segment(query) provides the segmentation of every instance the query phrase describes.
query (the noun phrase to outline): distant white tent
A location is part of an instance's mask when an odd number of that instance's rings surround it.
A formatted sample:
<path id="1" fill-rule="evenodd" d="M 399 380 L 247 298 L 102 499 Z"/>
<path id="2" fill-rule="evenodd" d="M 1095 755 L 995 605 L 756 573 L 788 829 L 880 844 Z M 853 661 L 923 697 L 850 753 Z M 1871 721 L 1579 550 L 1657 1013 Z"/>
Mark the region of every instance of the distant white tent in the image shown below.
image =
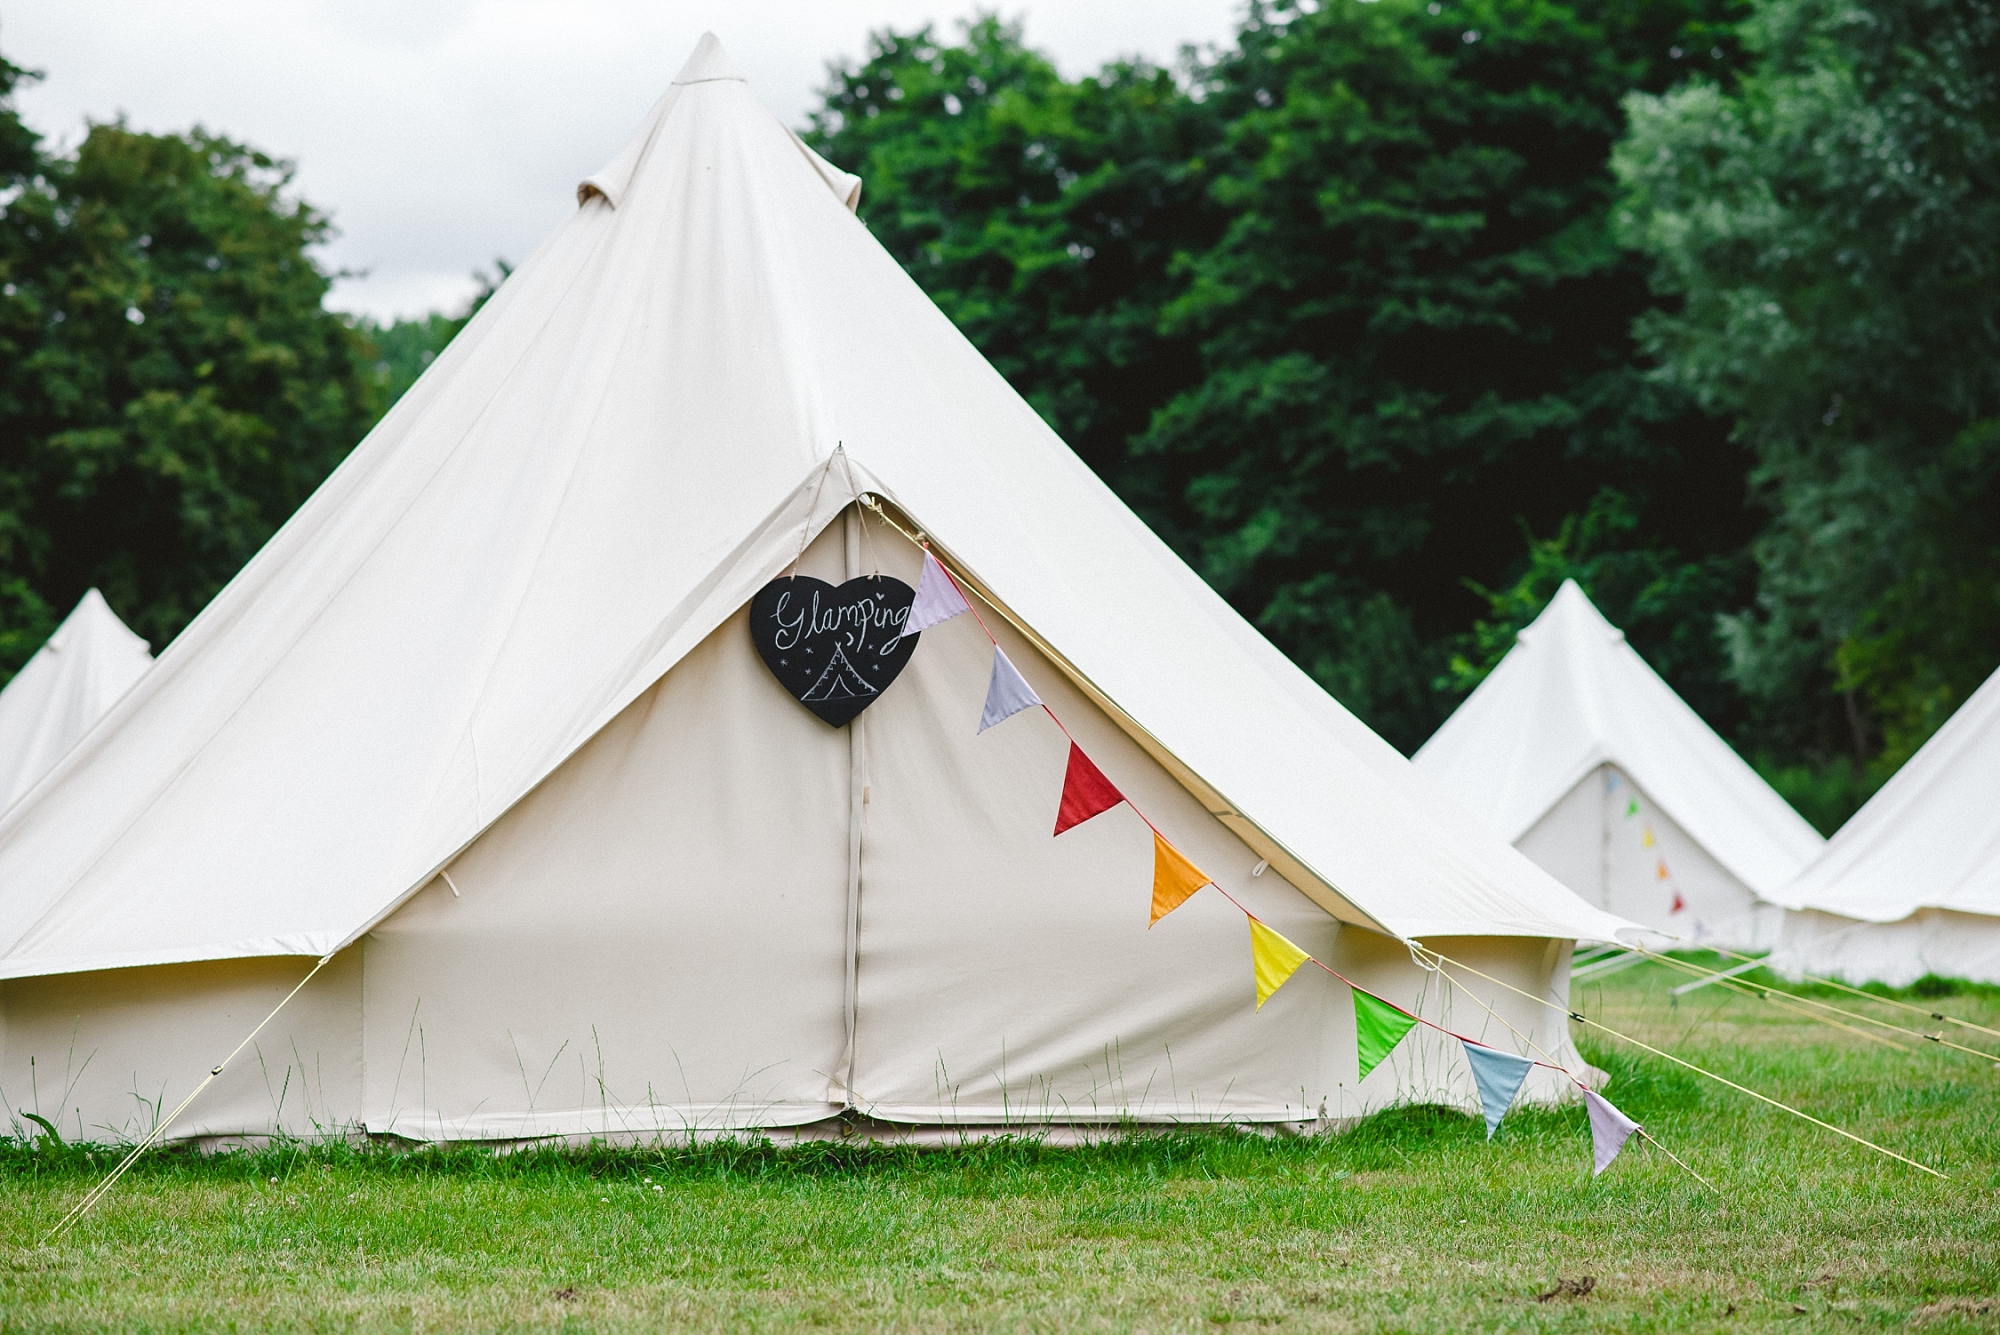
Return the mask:
<path id="1" fill-rule="evenodd" d="M 1484 822 L 1590 903 L 1685 940 L 1741 949 L 1766 949 L 1775 939 L 1782 912 L 1769 898 L 1824 847 L 1824 840 L 1667 685 L 1599 612 L 1573 580 L 1566 580 L 1541 616 L 1519 634 L 1517 644 L 1414 757 L 1415 764 Z"/>
<path id="2" fill-rule="evenodd" d="M 10 806 L 35 785 L 152 665 L 147 642 L 127 629 L 95 588 L 89 590 L 49 639 L 0 692 L 0 811 Z"/>
<path id="3" fill-rule="evenodd" d="M 1779 956 L 1784 967 L 1803 973 L 1902 986 L 1928 974 L 2000 984 L 2000 672 L 1996 672 L 1831 840 L 1822 855 L 1778 894 L 1787 907 Z"/>
<path id="4" fill-rule="evenodd" d="M 928 534 L 1023 677 L 1121 790 L 1230 895 L 1363 986 L 1485 1041 L 1577 1065 L 1564 1014 L 1571 941 L 1631 926 L 1583 903 L 1473 822 L 1257 634 L 1120 504 L 959 334 L 850 212 L 859 188 L 783 129 L 708 37 L 623 151 L 403 400 L 38 792 L 0 823 L 1 1094 L 29 1111 L 31 1058 L 47 1116 L 81 1135 L 130 1135 L 170 1106 L 322 956 L 332 961 L 173 1131 L 191 1137 L 337 1129 L 473 1139 L 825 1128 L 841 1117 L 920 1134 L 991 1125 L 1206 1121 L 1310 1123 L 1417 1096 L 1479 1107 L 1460 1046 L 1422 1029 L 1359 1083 L 1348 989 L 1310 969 L 1255 1010 L 1244 917 L 1209 891 L 1147 930 L 1153 835 L 1127 806 L 1051 838 L 1069 740 L 1039 709 L 978 733 L 993 649 L 971 615 L 926 630 L 900 679 L 851 725 L 831 729 L 786 695 L 751 645 L 747 605 L 779 573 L 917 580 L 921 551 L 878 514 Z M 1418 938 L 1530 995 L 1463 976 L 1454 987 L 1411 962 Z M 1570 1092 L 1543 1070 L 1528 1097 Z"/>

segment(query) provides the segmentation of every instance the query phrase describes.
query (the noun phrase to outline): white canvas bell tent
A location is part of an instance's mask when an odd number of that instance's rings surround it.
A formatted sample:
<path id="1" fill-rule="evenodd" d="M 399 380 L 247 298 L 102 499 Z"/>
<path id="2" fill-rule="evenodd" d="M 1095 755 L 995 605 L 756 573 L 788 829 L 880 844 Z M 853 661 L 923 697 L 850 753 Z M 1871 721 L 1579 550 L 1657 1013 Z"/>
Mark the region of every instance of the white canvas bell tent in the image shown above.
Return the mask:
<path id="1" fill-rule="evenodd" d="M 142 1133 L 325 956 L 326 965 L 171 1131 L 189 1137 L 339 1130 L 477 1139 L 824 1128 L 840 1116 L 911 1129 L 1149 1121 L 1312 1122 L 1415 1096 L 1478 1107 L 1460 1046 L 1423 1029 L 1358 1085 L 1348 988 L 1308 968 L 1256 1011 L 1244 917 L 1210 889 L 1148 931 L 1152 820 L 1231 896 L 1361 985 L 1487 1042 L 1578 1066 L 1564 1017 L 1570 941 L 1630 926 L 1576 899 L 1470 820 L 1260 637 L 1112 496 L 944 318 L 851 213 L 858 187 L 782 128 L 707 37 L 627 147 L 403 400 L 25 806 L 0 822 L 1 1093 L 83 1135 Z M 924 632 L 903 675 L 852 725 L 831 729 L 786 694 L 750 643 L 746 605 L 776 575 L 918 577 L 921 551 L 880 515 L 928 532 L 1016 666 L 1132 803 L 1051 838 L 1069 740 L 1040 710 L 976 735 L 992 648 L 972 615 Z M 1528 995 L 1461 973 L 1453 987 L 1411 962 L 1416 938 Z M 1541 1070 L 1527 1096 L 1558 1097 L 1570 1087 Z"/>
<path id="2" fill-rule="evenodd" d="M 1788 907 L 1778 957 L 1782 967 L 1811 975 L 1904 986 L 1928 974 L 2000 984 L 2000 672 L 1996 672 L 1894 776 L 1830 840 L 1823 854 L 1778 895 Z"/>
<path id="3" fill-rule="evenodd" d="M 1818 853 L 1825 841 L 1660 678 L 1572 580 L 1567 581 L 1487 677 L 1414 757 L 1415 764 L 1484 822 L 1587 901 L 1683 940 L 1740 949 L 1766 949 L 1775 941 L 1783 913 L 1770 897 Z"/>
<path id="4" fill-rule="evenodd" d="M 52 768 L 152 664 L 148 643 L 125 626 L 96 588 L 89 589 L 48 640 L 0 692 L 0 811 L 13 804 Z"/>

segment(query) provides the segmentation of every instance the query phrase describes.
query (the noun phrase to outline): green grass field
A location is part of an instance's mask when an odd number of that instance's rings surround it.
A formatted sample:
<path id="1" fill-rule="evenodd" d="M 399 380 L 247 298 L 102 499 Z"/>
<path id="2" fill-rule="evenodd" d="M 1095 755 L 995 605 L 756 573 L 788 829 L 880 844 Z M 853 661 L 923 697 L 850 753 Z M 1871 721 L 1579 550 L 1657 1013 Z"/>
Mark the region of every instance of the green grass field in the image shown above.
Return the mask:
<path id="1" fill-rule="evenodd" d="M 1642 1144 L 1593 1182 L 1583 1111 L 1515 1112 L 1492 1144 L 1474 1119 L 1425 1107 L 1386 1113 L 1343 1135 L 1302 1141 L 1196 1134 L 1065 1150 L 1013 1142 L 945 1152 L 834 1146 L 782 1153 L 758 1146 L 508 1155 L 299 1147 L 202 1159 L 171 1151 L 150 1156 L 75 1233 L 45 1249 L 37 1241 L 108 1165 L 104 1152 L 0 1147 L 0 1330 L 495 1329 L 1210 1331 L 1237 1325 L 1295 1331 L 2000 1329 L 2000 1067 L 1933 1047 L 1897 1052 L 1711 988 L 1668 1008 L 1673 973 L 1651 963 L 1578 990 L 1579 1010 L 1952 1174 L 1942 1183 L 1654 1059 L 1582 1035 L 1588 1055 L 1614 1075 L 1607 1094 L 1720 1189 L 1712 1193 Z M 1934 1002 L 1944 1010 L 2000 1028 L 2000 993 L 1979 989 Z M 1568 1279 L 1589 1293 L 1537 1300 Z"/>

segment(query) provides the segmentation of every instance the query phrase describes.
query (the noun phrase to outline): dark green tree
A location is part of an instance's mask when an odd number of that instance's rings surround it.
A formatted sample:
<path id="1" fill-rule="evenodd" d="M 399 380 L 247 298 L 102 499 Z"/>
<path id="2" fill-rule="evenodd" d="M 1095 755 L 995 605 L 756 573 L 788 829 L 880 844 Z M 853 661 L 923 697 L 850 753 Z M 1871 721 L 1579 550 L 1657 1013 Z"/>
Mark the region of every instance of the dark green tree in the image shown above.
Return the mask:
<path id="1" fill-rule="evenodd" d="M 1154 469 L 1136 465 L 1127 446 L 1160 403 L 1199 372 L 1192 341 L 1161 336 L 1156 313 L 1172 293 L 1175 255 L 1218 235 L 1223 218 L 1207 196 L 1202 154 L 1218 139 L 1217 120 L 1162 70 L 1141 64 L 1114 64 L 1097 75 L 1066 82 L 1047 58 L 1023 45 L 1019 25 L 988 16 L 967 24 L 960 42 L 940 41 L 931 28 L 875 34 L 866 60 L 834 71 L 807 136 L 820 152 L 864 178 L 861 212 L 871 229 L 963 331 L 1074 448 L 1129 499 L 1147 497 Z"/>
<path id="2" fill-rule="evenodd" d="M 23 146 L 0 234 L 0 593 L 6 669 L 10 672 L 84 589 L 95 584 L 135 629 L 162 647 L 264 542 L 365 432 L 380 410 L 368 344 L 351 322 L 321 305 L 331 280 L 310 253 L 328 235 L 326 216 L 286 195 L 291 168 L 247 147 L 207 133 L 149 136 L 109 123 L 92 127 L 73 157 L 50 157 Z"/>
<path id="3" fill-rule="evenodd" d="M 1600 536 L 1687 554 L 1721 604 L 1712 559 L 1739 547 L 1751 531 L 1740 461 L 1719 426 L 1640 373 L 1629 327 L 1650 302 L 1642 264 L 1612 236 L 1610 148 L 1625 126 L 1620 102 L 1634 88 L 1664 88 L 1693 64 L 1726 71 L 1735 61 L 1731 4 L 1680 0 L 1583 7 L 1529 0 L 1386 0 L 1376 5 L 1254 6 L 1235 49 L 1197 72 L 1197 89 L 1228 127 L 1210 165 L 1210 196 L 1230 217 L 1220 241 L 1179 264 L 1180 291 L 1162 310 L 1162 331 L 1199 340 L 1202 376 L 1162 406 L 1134 447 L 1167 475 L 1172 504 L 1154 514 L 1206 576 L 1347 704 L 1403 748 L 1419 744 L 1455 701 L 1446 657 L 1464 627 L 1485 609 L 1468 585 L 1502 585 L 1522 568 L 1521 525 L 1549 533 L 1611 486 L 1637 519 Z M 1674 634 L 1700 660 L 1717 611 L 1677 599 L 1697 629 Z M 1689 576 L 1660 556 L 1661 579 L 1685 585 Z"/>
<path id="4" fill-rule="evenodd" d="M 1756 611 L 1731 622 L 1737 676 L 1748 690 L 1794 715 L 1791 750 L 1878 760 L 1878 777 L 1896 767 L 2000 661 L 2000 8 L 1988 0 L 1763 0 L 1745 31 L 1756 60 L 1738 86 L 1698 80 L 1665 96 L 1632 99 L 1633 130 L 1616 158 L 1628 192 L 1627 235 L 1655 257 L 1654 284 L 1677 304 L 1646 317 L 1643 341 L 1660 363 L 1658 382 L 1682 389 L 1729 418 L 1756 461 L 1755 484 L 1772 520 L 1755 545 L 1760 577 Z"/>

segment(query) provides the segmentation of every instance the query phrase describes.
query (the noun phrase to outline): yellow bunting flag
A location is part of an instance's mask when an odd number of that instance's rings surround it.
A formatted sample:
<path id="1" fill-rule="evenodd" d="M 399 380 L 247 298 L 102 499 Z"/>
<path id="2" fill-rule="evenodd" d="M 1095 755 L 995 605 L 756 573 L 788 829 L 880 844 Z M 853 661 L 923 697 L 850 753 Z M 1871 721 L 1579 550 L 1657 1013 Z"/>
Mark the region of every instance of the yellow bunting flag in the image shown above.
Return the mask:
<path id="1" fill-rule="evenodd" d="M 1198 890 L 1211 883 L 1211 879 L 1155 831 L 1155 872 L 1152 895 L 1151 922 L 1155 923 L 1178 907 Z"/>
<path id="2" fill-rule="evenodd" d="M 1267 999 L 1292 976 L 1309 955 L 1280 934 L 1264 925 L 1253 917 L 1249 917 L 1253 954 L 1253 962 L 1259 1011 Z"/>
<path id="3" fill-rule="evenodd" d="M 1655 843 L 1654 833 L 1648 825 L 1644 830 L 1642 846 L 1647 847 L 1652 847 Z"/>

